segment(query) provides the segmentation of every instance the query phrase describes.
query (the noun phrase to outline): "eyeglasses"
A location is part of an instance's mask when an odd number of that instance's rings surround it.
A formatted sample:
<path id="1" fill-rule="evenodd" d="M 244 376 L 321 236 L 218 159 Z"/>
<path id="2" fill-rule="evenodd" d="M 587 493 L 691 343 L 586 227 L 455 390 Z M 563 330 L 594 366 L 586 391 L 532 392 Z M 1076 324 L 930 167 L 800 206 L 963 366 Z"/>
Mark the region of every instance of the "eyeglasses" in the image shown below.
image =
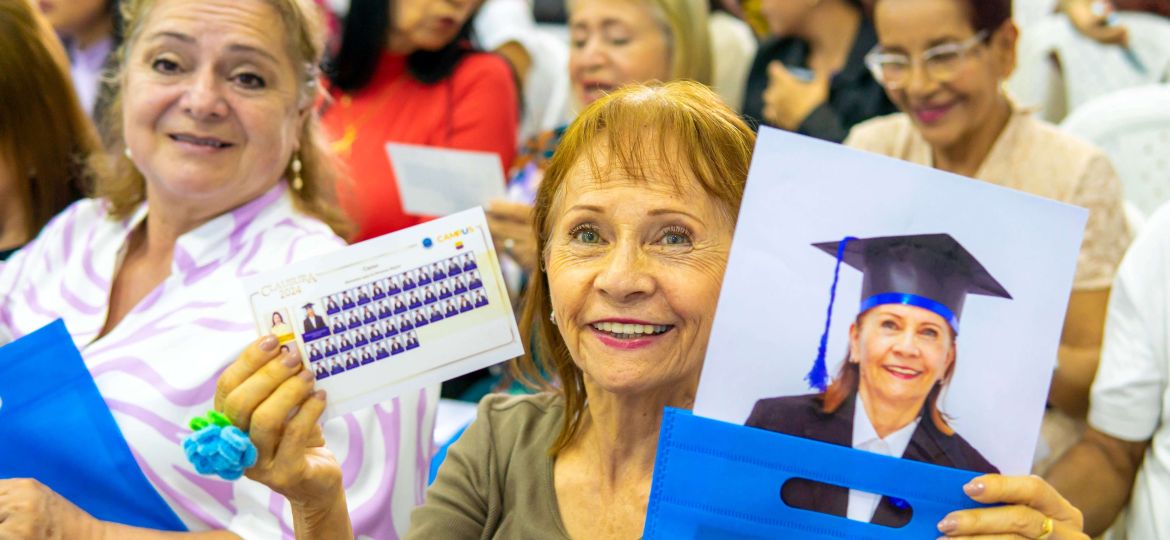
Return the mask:
<path id="1" fill-rule="evenodd" d="M 940 44 L 921 53 L 921 63 L 926 74 L 932 80 L 938 82 L 948 82 L 954 79 L 971 49 L 985 41 L 990 34 L 986 29 L 961 42 Z M 899 89 L 908 84 L 913 70 L 914 59 L 904 53 L 886 53 L 876 47 L 864 57 L 866 64 L 876 80 L 888 89 Z"/>

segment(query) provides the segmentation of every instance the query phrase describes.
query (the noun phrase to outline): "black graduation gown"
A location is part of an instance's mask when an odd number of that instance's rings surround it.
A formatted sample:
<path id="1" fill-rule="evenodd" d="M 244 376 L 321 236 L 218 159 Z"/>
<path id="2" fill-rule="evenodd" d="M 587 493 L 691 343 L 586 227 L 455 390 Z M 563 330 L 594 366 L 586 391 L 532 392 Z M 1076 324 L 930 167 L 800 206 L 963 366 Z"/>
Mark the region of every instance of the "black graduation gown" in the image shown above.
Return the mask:
<path id="1" fill-rule="evenodd" d="M 855 395 L 848 397 L 834 414 L 822 413 L 820 394 L 761 399 L 757 401 L 745 425 L 848 447 L 852 446 Z M 951 436 L 942 434 L 928 417 L 923 417 L 919 423 L 902 458 L 983 473 L 999 473 L 998 469 L 987 461 L 983 456 L 958 434 Z M 824 513 L 841 516 L 847 516 L 848 489 L 804 481 L 791 481 L 783 487 L 782 496 L 790 505 L 803 508 L 815 509 Z M 896 527 L 908 523 L 912 509 L 896 507 L 887 497 L 883 496 L 870 523 Z"/>

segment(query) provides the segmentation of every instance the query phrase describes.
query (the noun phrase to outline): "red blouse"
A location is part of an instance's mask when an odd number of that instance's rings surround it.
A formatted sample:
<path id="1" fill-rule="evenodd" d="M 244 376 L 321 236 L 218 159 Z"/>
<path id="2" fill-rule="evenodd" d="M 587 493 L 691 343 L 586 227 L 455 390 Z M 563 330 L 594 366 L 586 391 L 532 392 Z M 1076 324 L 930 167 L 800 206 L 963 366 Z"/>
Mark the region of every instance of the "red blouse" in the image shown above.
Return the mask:
<path id="1" fill-rule="evenodd" d="M 338 187 L 339 203 L 359 227 L 352 241 L 357 242 L 415 225 L 429 217 L 405 214 L 385 145 L 391 142 L 493 152 L 500 156 L 502 170 L 514 160 L 519 118 L 517 90 L 510 70 L 503 59 L 488 53 L 471 53 L 463 59 L 450 77 L 434 85 L 426 85 L 414 79 L 406 70 L 406 56 L 383 54 L 370 84 L 350 96 L 338 90 L 332 92 L 333 102 L 321 118 L 336 152 L 346 166 L 349 180 L 343 180 Z"/>

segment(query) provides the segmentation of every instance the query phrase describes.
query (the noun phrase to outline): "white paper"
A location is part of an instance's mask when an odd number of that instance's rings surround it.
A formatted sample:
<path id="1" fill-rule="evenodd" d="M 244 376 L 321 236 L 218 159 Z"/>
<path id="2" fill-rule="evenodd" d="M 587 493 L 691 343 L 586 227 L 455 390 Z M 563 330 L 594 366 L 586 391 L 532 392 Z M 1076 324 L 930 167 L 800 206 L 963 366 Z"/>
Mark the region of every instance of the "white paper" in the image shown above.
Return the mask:
<path id="1" fill-rule="evenodd" d="M 407 214 L 431 216 L 445 216 L 467 208 L 487 205 L 491 200 L 504 197 L 506 183 L 500 158 L 496 153 L 460 150 L 392 143 L 387 143 L 386 148 L 394 171 L 403 208 Z"/>
<path id="2" fill-rule="evenodd" d="M 721 294 L 694 410 L 697 414 L 742 425 L 759 398 L 815 393 L 804 379 L 816 357 L 825 322 L 836 260 L 810 244 L 842 240 L 846 235 L 861 238 L 947 232 L 978 259 L 1013 296 L 1011 300 L 969 294 L 962 312 L 954 376 L 940 401 L 952 427 L 1000 471 L 1009 474 L 1029 473 L 1056 356 L 1087 212 L 1082 209 L 983 182 L 763 127 L 759 136 Z M 850 325 L 858 315 L 862 273 L 842 264 L 826 354 L 829 375 L 834 375 L 847 354 Z"/>
<path id="3" fill-rule="evenodd" d="M 317 375 L 317 386 L 328 391 L 326 417 L 330 418 L 382 402 L 400 394 L 462 375 L 523 354 L 514 316 L 482 209 L 475 208 L 361 243 L 263 275 L 243 279 L 259 332 L 277 335 L 283 346 L 299 346 L 306 365 Z M 311 319 L 305 306 L 312 303 L 314 313 Z M 315 327 L 323 321 L 325 329 Z"/>

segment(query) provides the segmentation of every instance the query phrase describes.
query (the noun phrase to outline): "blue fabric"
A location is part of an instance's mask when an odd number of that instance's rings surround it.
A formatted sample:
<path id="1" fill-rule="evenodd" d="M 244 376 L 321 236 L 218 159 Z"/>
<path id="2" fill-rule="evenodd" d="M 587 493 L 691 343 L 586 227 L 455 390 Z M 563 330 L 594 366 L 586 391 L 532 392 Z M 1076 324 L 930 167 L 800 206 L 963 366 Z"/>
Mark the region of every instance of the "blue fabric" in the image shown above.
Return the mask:
<path id="1" fill-rule="evenodd" d="M 939 315 L 948 322 L 957 336 L 959 329 L 959 321 L 953 312 L 943 304 L 925 297 L 906 293 L 880 293 L 872 296 L 864 300 L 860 306 L 859 313 L 863 313 L 876 306 L 890 304 L 900 304 L 913 306 L 928 310 Z"/>
<path id="2" fill-rule="evenodd" d="M 0 348 L 0 430 L 3 442 L 0 446 L 0 478 L 34 478 L 98 519 L 135 526 L 170 531 L 187 531 L 186 527 L 155 490 L 141 471 L 62 321 L 58 320 L 19 340 Z"/>
<path id="3" fill-rule="evenodd" d="M 686 411 L 668 408 L 663 418 L 643 539 L 648 540 L 684 538 L 706 539 L 797 538 L 812 540 L 938 538 L 937 523 L 951 511 L 985 506 L 968 498 L 961 488 L 978 473 L 880 455 L 854 449 L 695 416 Z M 905 501 L 913 510 L 912 519 L 902 528 L 892 528 L 787 506 L 780 498 L 780 489 L 790 478 L 802 478 L 882 494 Z"/>

